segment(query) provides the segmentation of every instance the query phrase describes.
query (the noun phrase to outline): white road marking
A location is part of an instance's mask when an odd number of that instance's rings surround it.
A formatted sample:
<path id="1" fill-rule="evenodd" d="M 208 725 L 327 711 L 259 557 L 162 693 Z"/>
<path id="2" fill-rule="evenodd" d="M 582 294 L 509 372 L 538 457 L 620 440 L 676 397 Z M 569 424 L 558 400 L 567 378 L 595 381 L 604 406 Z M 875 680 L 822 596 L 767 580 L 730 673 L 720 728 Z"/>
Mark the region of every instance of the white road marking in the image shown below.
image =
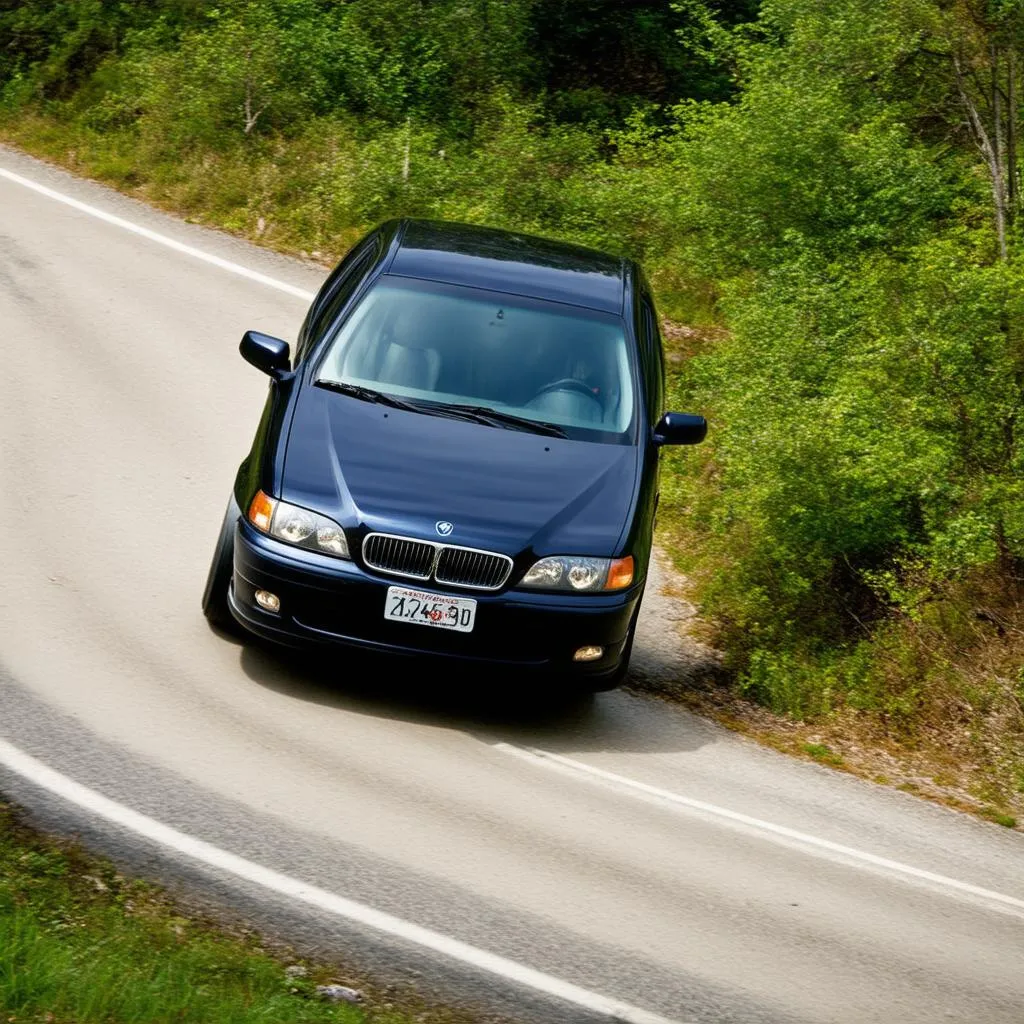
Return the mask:
<path id="1" fill-rule="evenodd" d="M 194 258 L 216 266 L 221 269 L 309 302 L 313 299 L 315 293 L 284 282 L 229 260 L 214 255 L 105 211 L 0 167 L 0 177 L 32 190 L 105 222 Z"/>
<path id="2" fill-rule="evenodd" d="M 183 856 L 347 920 L 406 941 L 495 976 L 624 1024 L 682 1024 L 657 1014 L 572 984 L 527 966 L 283 874 L 216 847 L 122 805 L 56 771 L 5 741 L 0 739 L 0 764 L 37 786 L 140 837 Z"/>
<path id="3" fill-rule="evenodd" d="M 1024 900 L 851 847 L 638 781 L 580 761 L 536 748 L 520 747 L 499 741 L 493 748 L 549 770 L 553 769 L 585 781 L 598 784 L 619 792 L 726 820 L 756 832 L 815 853 L 823 853 L 857 864 L 866 865 L 981 900 L 994 909 L 1005 910 L 1017 915 L 1024 912 Z"/>

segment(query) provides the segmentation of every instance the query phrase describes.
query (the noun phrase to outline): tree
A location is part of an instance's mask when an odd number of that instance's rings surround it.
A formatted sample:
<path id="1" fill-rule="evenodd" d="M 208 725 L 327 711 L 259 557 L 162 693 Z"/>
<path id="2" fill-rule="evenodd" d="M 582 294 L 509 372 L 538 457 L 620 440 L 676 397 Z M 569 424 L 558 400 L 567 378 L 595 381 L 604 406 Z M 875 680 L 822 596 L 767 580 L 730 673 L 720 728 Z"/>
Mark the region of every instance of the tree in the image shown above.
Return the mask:
<path id="1" fill-rule="evenodd" d="M 947 50 L 955 77 L 956 93 L 964 112 L 969 132 L 982 156 L 991 184 L 994 222 L 1000 256 L 1004 260 L 1009 259 L 1008 232 L 1013 228 L 1020 206 L 1020 174 L 1018 164 L 1018 133 L 1020 82 L 1020 52 L 1024 39 L 1024 7 L 1014 0 L 957 0 L 944 14 L 941 40 Z"/>
<path id="2" fill-rule="evenodd" d="M 151 135 L 162 135 L 173 144 L 203 144 L 217 149 L 269 129 L 285 130 L 323 105 L 327 87 L 320 55 L 324 44 L 322 13 L 318 0 L 270 0 L 260 3 L 231 0 L 207 11 L 201 26 L 188 31 L 172 51 L 149 50 L 145 45 L 132 57 L 135 69 L 145 81 L 143 105 L 152 119 Z"/>

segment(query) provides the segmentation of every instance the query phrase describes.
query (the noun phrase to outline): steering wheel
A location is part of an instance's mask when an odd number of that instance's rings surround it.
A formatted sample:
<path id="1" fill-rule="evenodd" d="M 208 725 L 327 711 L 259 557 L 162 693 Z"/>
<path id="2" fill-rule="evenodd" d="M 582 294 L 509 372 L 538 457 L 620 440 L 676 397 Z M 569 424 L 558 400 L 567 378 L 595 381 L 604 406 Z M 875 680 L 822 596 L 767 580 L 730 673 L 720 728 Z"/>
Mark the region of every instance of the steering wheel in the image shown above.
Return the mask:
<path id="1" fill-rule="evenodd" d="M 600 401 L 587 384 L 575 377 L 565 377 L 547 384 L 540 388 L 531 398 L 527 404 L 531 403 L 546 394 L 555 391 L 575 391 L 585 395 L 600 406 Z"/>

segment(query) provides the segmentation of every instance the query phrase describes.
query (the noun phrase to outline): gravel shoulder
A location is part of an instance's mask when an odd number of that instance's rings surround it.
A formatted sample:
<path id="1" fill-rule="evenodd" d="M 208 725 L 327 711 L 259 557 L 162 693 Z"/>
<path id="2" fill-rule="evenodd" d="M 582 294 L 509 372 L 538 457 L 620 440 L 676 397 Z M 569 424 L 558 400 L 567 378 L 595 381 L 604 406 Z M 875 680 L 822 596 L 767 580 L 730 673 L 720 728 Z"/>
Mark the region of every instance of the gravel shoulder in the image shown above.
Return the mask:
<path id="1" fill-rule="evenodd" d="M 973 767 L 950 756 L 939 743 L 922 742 L 913 750 L 899 744 L 853 712 L 838 713 L 828 720 L 811 723 L 795 721 L 744 699 L 725 663 L 724 653 L 698 638 L 714 632 L 690 599 L 687 578 L 674 568 L 663 537 L 653 553 L 650 582 L 644 601 L 627 689 L 680 705 L 758 743 L 799 759 L 810 761 L 974 815 L 1023 832 L 1024 823 L 1002 813 L 974 794 L 979 782 Z"/>

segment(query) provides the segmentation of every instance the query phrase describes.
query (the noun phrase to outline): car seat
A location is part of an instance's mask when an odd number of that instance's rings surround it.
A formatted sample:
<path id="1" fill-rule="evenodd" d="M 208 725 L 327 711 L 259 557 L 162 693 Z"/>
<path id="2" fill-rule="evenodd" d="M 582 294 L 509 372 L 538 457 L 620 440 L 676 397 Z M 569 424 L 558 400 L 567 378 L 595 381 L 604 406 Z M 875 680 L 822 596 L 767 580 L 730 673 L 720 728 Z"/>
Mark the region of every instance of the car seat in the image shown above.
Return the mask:
<path id="1" fill-rule="evenodd" d="M 386 383 L 428 391 L 435 390 L 441 368 L 441 358 L 436 349 L 390 342 L 385 350 L 378 376 L 379 383 Z"/>
<path id="2" fill-rule="evenodd" d="M 407 307 L 398 311 L 387 330 L 377 376 L 379 382 L 426 391 L 434 391 L 440 375 L 442 360 L 428 320 Z"/>

